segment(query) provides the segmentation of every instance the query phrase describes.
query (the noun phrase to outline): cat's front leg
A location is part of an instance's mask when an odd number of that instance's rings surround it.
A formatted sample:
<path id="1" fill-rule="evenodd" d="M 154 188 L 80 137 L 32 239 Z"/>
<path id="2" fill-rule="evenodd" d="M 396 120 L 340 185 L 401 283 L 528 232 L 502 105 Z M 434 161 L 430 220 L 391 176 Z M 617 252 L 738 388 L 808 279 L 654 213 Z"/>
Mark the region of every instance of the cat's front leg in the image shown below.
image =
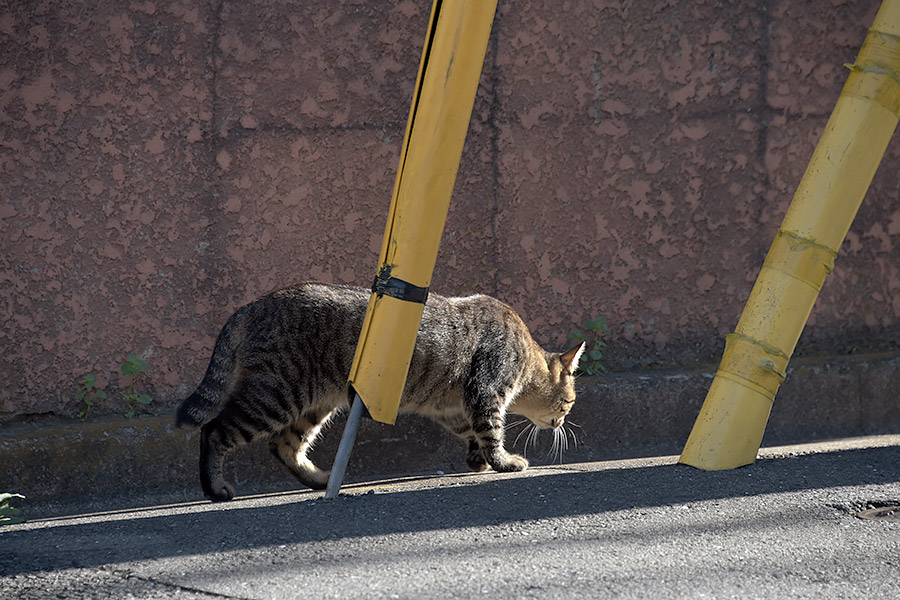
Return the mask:
<path id="1" fill-rule="evenodd" d="M 529 465 L 528 459 L 520 455 L 511 453 L 500 447 L 490 454 L 485 452 L 487 460 L 493 469 L 498 472 L 509 472 L 524 471 Z"/>
<path id="2" fill-rule="evenodd" d="M 482 472 L 488 468 L 488 464 L 480 445 L 477 440 L 470 419 L 461 411 L 458 413 L 447 414 L 437 417 L 432 417 L 436 422 L 455 435 L 465 441 L 467 446 L 466 463 L 470 470 L 474 472 Z"/>
<path id="3" fill-rule="evenodd" d="M 487 460 L 481 447 L 474 435 L 472 435 L 467 442 L 467 450 L 466 463 L 470 470 L 474 472 L 480 472 L 485 471 L 488 467 Z"/>
<path id="4" fill-rule="evenodd" d="M 505 472 L 524 471 L 530 463 L 523 456 L 507 452 L 504 447 L 504 418 L 499 409 L 495 408 L 483 413 L 475 413 L 472 418 L 472 425 L 476 440 L 488 464 L 497 472 Z"/>

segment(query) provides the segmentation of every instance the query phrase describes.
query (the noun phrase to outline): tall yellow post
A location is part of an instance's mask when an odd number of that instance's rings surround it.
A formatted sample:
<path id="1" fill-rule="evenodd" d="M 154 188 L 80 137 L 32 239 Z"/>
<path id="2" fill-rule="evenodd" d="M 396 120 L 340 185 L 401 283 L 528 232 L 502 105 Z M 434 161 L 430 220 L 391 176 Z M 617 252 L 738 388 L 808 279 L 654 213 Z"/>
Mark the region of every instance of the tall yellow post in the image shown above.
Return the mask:
<path id="1" fill-rule="evenodd" d="M 496 0 L 435 0 L 409 117 L 373 290 L 348 380 L 362 399 L 373 420 L 392 424 L 396 417 L 440 243 L 483 64 L 496 6 Z"/>
<path id="2" fill-rule="evenodd" d="M 786 368 L 810 312 L 866 192 L 900 118 L 900 0 L 885 0 L 877 15 L 848 78 L 765 261 L 734 333 L 727 336 L 724 356 L 678 462 L 707 470 L 729 469 L 755 462 L 774 397 L 785 376 Z"/>
<path id="3" fill-rule="evenodd" d="M 376 421 L 392 424 L 396 417 L 414 349 L 462 152 L 496 8 L 497 0 L 434 0 L 429 25 L 410 111 L 377 271 L 355 355 L 348 378 L 354 397 L 326 491 L 326 498 L 337 497 L 364 407 Z"/>

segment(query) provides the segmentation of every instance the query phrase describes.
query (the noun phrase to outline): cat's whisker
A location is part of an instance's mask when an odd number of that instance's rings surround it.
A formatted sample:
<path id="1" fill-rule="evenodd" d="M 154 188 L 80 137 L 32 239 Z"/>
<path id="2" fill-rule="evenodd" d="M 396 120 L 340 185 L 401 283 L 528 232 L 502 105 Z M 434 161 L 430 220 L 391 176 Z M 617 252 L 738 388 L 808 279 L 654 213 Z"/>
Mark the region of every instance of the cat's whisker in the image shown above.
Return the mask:
<path id="1" fill-rule="evenodd" d="M 548 455 L 553 463 L 558 461 L 561 465 L 564 460 L 564 455 L 569 449 L 569 434 L 572 438 L 573 449 L 578 447 L 578 441 L 575 433 L 564 425 L 554 429 L 553 430 L 554 437 L 550 448 L 548 451 Z"/>
<path id="2" fill-rule="evenodd" d="M 516 437 L 512 445 L 514 448 L 518 443 L 519 439 L 523 436 L 522 435 L 529 431 L 529 427 L 526 426 L 526 427 L 521 430 Z M 529 438 L 526 438 L 526 449 L 527 447 L 527 439 Z"/>
<path id="3" fill-rule="evenodd" d="M 531 441 L 532 446 L 537 447 L 537 438 L 539 434 L 540 428 L 536 425 L 532 425 L 532 434 L 530 435 Z"/>
<path id="4" fill-rule="evenodd" d="M 576 450 L 578 446 L 578 442 L 577 437 L 574 431 L 570 429 L 566 429 L 566 434 L 570 434 L 572 437 L 574 448 L 576 448 Z"/>
<path id="5" fill-rule="evenodd" d="M 549 449 L 548 455 L 551 456 L 551 463 L 555 462 L 556 456 L 558 452 L 559 445 L 558 430 L 554 430 L 554 435 L 550 450 Z"/>
<path id="6" fill-rule="evenodd" d="M 556 430 L 558 442 L 557 447 L 557 454 L 560 465 L 563 461 L 563 455 L 567 447 L 567 439 L 563 431 L 559 429 Z"/>
<path id="7" fill-rule="evenodd" d="M 525 452 L 528 453 L 528 446 L 530 445 L 537 448 L 537 437 L 541 430 L 538 426 L 532 423 L 531 428 L 525 441 Z"/>
<path id="8" fill-rule="evenodd" d="M 508 423 L 504 426 L 506 430 L 508 430 L 516 427 L 524 423 L 528 423 L 528 419 L 521 419 L 510 423 Z"/>
<path id="9" fill-rule="evenodd" d="M 537 434 L 536 434 L 534 442 L 534 446 L 537 447 Z"/>
<path id="10" fill-rule="evenodd" d="M 558 440 L 557 445 L 557 454 L 560 465 L 561 463 L 562 465 L 564 452 L 568 449 L 568 443 L 567 438 L 565 434 L 565 430 L 561 427 L 556 429 L 555 430 L 555 438 Z"/>
<path id="11" fill-rule="evenodd" d="M 536 435 L 536 431 L 537 427 L 532 423 L 528 428 L 528 434 L 524 442 L 523 451 L 523 455 L 527 457 L 527 450 L 529 445 L 532 441 L 535 435 Z"/>

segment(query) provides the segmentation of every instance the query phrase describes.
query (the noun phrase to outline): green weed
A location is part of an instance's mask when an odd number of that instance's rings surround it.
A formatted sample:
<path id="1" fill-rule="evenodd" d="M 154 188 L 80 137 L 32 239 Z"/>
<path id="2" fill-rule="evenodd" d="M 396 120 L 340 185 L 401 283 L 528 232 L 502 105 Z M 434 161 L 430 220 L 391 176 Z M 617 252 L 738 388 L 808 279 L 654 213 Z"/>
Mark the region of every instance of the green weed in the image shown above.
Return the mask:
<path id="1" fill-rule="evenodd" d="M 588 375 L 594 375 L 607 371 L 603 361 L 606 344 L 604 339 L 610 332 L 605 315 L 587 321 L 585 330 L 577 330 L 569 334 L 570 341 L 578 342 L 582 341 L 586 343 L 586 350 L 579 363 L 579 371 Z"/>
<path id="2" fill-rule="evenodd" d="M 87 374 L 83 379 L 81 383 L 81 389 L 75 395 L 75 399 L 82 403 L 82 410 L 76 415 L 83 420 L 89 416 L 97 400 L 103 400 L 107 398 L 106 391 L 96 388 L 97 382 L 97 377 L 91 374 Z"/>
<path id="3" fill-rule="evenodd" d="M 23 495 L 12 493 L 0 493 L 0 525 L 11 524 L 15 524 L 25 522 L 25 518 L 20 515 L 22 515 L 22 511 L 9 505 L 10 500 L 14 498 L 25 499 Z"/>
<path id="4" fill-rule="evenodd" d="M 127 405 L 127 409 L 125 415 L 126 418 L 131 418 L 135 416 L 138 405 L 149 405 L 152 401 L 149 395 L 145 393 L 138 393 L 135 388 L 138 380 L 146 373 L 147 367 L 146 362 L 135 354 L 128 354 L 127 359 L 121 366 L 121 374 L 129 378 L 128 391 L 121 394 L 125 398 Z"/>

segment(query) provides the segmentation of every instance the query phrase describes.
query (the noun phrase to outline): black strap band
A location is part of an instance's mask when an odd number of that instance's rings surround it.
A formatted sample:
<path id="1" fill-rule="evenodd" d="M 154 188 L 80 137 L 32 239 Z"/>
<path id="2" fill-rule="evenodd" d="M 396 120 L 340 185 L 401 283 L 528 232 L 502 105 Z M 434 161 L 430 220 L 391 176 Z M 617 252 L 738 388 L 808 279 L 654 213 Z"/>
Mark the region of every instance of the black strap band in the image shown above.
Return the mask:
<path id="1" fill-rule="evenodd" d="M 387 295 L 401 300 L 425 304 L 429 291 L 429 287 L 420 287 L 391 276 L 391 270 L 390 266 L 384 266 L 376 276 L 371 291 L 379 295 Z"/>

